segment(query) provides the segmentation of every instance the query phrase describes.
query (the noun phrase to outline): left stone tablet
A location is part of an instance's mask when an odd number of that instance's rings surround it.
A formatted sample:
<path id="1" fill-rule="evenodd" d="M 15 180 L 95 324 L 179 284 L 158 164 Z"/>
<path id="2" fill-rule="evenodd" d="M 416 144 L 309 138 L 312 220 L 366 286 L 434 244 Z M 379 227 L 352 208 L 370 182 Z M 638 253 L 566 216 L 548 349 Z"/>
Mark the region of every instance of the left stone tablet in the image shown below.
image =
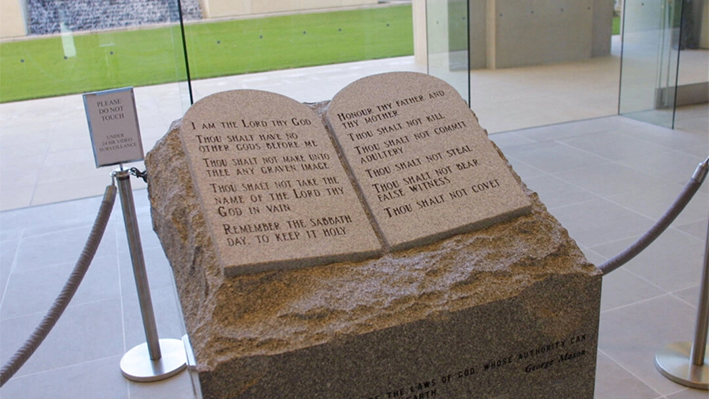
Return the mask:
<path id="1" fill-rule="evenodd" d="M 346 260 L 353 261 L 375 256 L 381 253 L 381 245 L 329 136 L 319 117 L 307 106 L 287 97 L 267 92 L 248 90 L 238 90 L 214 94 L 195 103 L 184 116 L 180 134 L 208 229 L 218 251 L 223 270 L 226 275 L 233 275 L 288 268 L 304 267 Z"/>

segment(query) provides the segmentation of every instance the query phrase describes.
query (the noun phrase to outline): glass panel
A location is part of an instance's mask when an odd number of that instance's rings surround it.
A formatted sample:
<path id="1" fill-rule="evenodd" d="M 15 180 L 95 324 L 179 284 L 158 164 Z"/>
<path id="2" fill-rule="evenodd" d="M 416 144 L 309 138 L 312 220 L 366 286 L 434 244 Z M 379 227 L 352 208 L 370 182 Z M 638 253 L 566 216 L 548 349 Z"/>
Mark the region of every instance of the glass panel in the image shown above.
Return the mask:
<path id="1" fill-rule="evenodd" d="M 619 107 L 619 114 L 663 126 L 673 127 L 675 99 L 679 56 L 679 28 L 681 20 L 682 0 L 667 1 L 663 0 L 625 0 L 624 9 L 621 81 Z"/>
<path id="2" fill-rule="evenodd" d="M 620 59 L 620 41 L 614 29 L 614 11 L 612 2 L 603 0 L 565 0 L 520 2 L 516 0 L 468 0 L 471 108 L 477 115 L 482 126 L 490 133 L 494 133 L 606 116 L 617 115 Z"/>
<path id="3" fill-rule="evenodd" d="M 453 86 L 466 101 L 470 105 L 470 84 L 469 67 L 468 0 L 426 0 L 428 74 L 442 79 Z"/>
<path id="4" fill-rule="evenodd" d="M 227 10 L 230 15 L 206 15 L 202 23 L 185 25 L 185 30 L 193 92 L 196 101 L 215 92 L 237 89 L 257 89 L 282 94 L 302 102 L 313 102 L 329 100 L 340 90 L 353 81 L 369 75 L 391 71 L 408 71 L 421 70 L 413 63 L 413 37 L 412 8 L 410 3 L 378 4 L 368 0 L 360 0 L 367 7 L 314 9 L 297 12 L 288 7 L 296 7 L 294 2 L 274 2 L 269 6 L 282 8 L 269 10 L 267 14 L 255 14 L 256 10 Z M 253 9 L 257 3 L 252 1 Z"/>
<path id="5" fill-rule="evenodd" d="M 2 172 L 0 188 L 0 210 L 9 209 L 103 194 L 104 187 L 110 183 L 109 170 L 95 167 L 81 93 L 131 86 L 135 87 L 135 95 L 144 148 L 149 150 L 157 139 L 166 133 L 172 121 L 181 117 L 183 110 L 178 82 L 185 80 L 185 72 L 176 0 L 165 2 L 56 1 L 29 1 L 27 6 L 26 33 L 0 43 L 0 168 Z M 145 186 L 139 179 L 133 183 L 136 189 Z"/>
<path id="6" fill-rule="evenodd" d="M 675 115 L 675 128 L 696 133 L 706 138 L 706 129 L 709 116 L 709 1 L 705 0 L 684 2 L 681 33 L 679 70 L 676 102 L 677 108 Z M 705 156 L 708 145 L 702 147 Z"/>

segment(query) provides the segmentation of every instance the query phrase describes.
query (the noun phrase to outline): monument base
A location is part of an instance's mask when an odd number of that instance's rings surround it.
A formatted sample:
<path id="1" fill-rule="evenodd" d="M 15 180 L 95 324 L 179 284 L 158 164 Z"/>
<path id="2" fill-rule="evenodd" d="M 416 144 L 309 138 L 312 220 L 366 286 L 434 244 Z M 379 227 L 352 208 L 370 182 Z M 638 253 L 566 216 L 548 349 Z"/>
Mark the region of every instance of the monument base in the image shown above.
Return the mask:
<path id="1" fill-rule="evenodd" d="M 204 398 L 417 398 L 593 398 L 597 339 L 597 325 L 589 320 L 598 314 L 588 307 L 600 294 L 600 278 L 589 279 L 579 276 L 551 276 L 534 284 L 518 296 L 448 313 L 433 315 L 429 318 L 359 335 L 344 335 L 329 342 L 288 352 L 237 356 L 218 365 L 215 369 L 199 372 Z"/>
<path id="2" fill-rule="evenodd" d="M 375 259 L 229 277 L 225 276 L 206 228 L 176 124 L 145 158 L 150 175 L 149 189 L 154 227 L 172 264 L 204 399 L 239 398 L 522 398 L 560 397 L 593 399 L 602 274 L 590 264 L 562 226 L 547 211 L 536 194 L 524 188 L 532 203 L 532 213 L 482 229 L 405 251 L 387 253 Z"/>

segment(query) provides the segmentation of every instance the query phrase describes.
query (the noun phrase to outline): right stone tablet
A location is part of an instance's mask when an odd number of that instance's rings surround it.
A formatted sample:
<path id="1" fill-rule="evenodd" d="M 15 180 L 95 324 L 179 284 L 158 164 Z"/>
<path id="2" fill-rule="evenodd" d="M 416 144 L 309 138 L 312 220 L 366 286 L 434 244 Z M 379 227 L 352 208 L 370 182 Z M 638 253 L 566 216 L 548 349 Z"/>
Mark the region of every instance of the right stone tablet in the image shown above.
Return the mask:
<path id="1" fill-rule="evenodd" d="M 479 229 L 530 212 L 531 203 L 467 105 L 454 88 L 440 79 L 419 73 L 397 72 L 370 76 L 356 81 L 339 92 L 331 102 L 326 117 L 331 128 L 387 246 L 394 250 L 403 249 L 433 241 L 458 233 Z"/>

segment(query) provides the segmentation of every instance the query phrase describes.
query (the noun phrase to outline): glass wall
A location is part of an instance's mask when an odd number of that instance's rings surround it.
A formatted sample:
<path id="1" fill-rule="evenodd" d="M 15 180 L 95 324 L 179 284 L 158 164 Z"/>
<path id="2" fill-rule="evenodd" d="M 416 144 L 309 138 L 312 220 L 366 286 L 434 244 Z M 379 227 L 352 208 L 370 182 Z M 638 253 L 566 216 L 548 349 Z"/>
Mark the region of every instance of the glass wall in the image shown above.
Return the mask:
<path id="1" fill-rule="evenodd" d="M 470 71 L 470 106 L 478 117 L 482 126 L 492 133 L 594 118 L 617 114 L 620 55 L 620 38 L 613 30 L 614 9 L 612 0 L 566 0 L 521 2 L 514 0 L 468 0 L 468 15 L 463 11 L 454 12 L 460 17 L 468 16 L 469 24 L 467 35 Z M 467 34 L 461 30 L 452 34 L 461 36 Z M 431 20 L 429 27 L 437 23 Z"/>
<path id="2" fill-rule="evenodd" d="M 682 24 L 680 28 L 679 59 L 675 104 L 677 108 L 674 117 L 674 127 L 678 129 L 700 131 L 705 130 L 709 116 L 706 105 L 709 101 L 709 0 L 693 0 L 684 2 Z"/>
<path id="3" fill-rule="evenodd" d="M 619 109 L 619 114 L 667 127 L 674 127 L 674 118 L 675 98 L 678 75 L 680 43 L 680 30 L 682 15 L 682 1 L 648 0 L 625 0 L 624 5 L 622 61 Z"/>
<path id="4" fill-rule="evenodd" d="M 426 0 L 426 10 L 427 70 L 428 74 L 442 79 L 452 85 L 466 101 L 470 105 L 470 78 L 469 37 L 468 0 Z"/>
<path id="5" fill-rule="evenodd" d="M 134 86 L 144 148 L 147 152 L 168 130 L 173 121 L 180 118 L 192 102 L 218 91 L 246 88 L 273 91 L 304 102 L 329 100 L 341 89 L 358 78 L 382 72 L 408 70 L 426 72 L 425 67 L 413 63 L 413 36 L 411 4 L 363 0 L 355 7 L 312 8 L 317 2 L 299 4 L 309 10 L 269 9 L 269 4 L 292 8 L 293 3 L 251 1 L 249 9 L 229 9 L 237 3 L 219 0 L 119 0 L 110 2 L 86 0 L 28 0 L 24 32 L 0 40 L 0 210 L 10 209 L 102 194 L 111 170 L 95 168 L 81 93 Z M 145 187 L 141 181 L 135 181 L 135 188 Z"/>
<path id="6" fill-rule="evenodd" d="M 186 76 L 176 0 L 157 2 L 98 2 L 86 0 L 68 1 L 31 1 L 27 3 L 26 35 L 3 39 L 0 45 L 0 206 L 2 210 L 102 194 L 104 188 L 110 181 L 110 168 L 96 169 L 93 157 L 81 93 L 135 85 L 135 95 L 144 145 L 147 150 L 165 133 L 171 122 L 182 115 L 184 102 L 179 82 L 185 82 Z M 135 187 L 144 187 L 141 182 L 135 181 Z"/>
<path id="7" fill-rule="evenodd" d="M 368 75 L 390 71 L 416 69 L 410 58 L 403 61 L 399 58 L 413 55 L 413 34 L 411 4 L 383 4 L 369 7 L 339 8 L 280 14 L 264 14 L 240 16 L 222 20 L 186 23 L 185 30 L 193 92 L 195 101 L 216 92 L 235 89 L 252 89 L 265 90 L 285 95 L 302 102 L 313 102 L 329 100 L 340 90 L 353 81 Z M 369 64 L 365 61 L 389 59 L 389 61 Z"/>

